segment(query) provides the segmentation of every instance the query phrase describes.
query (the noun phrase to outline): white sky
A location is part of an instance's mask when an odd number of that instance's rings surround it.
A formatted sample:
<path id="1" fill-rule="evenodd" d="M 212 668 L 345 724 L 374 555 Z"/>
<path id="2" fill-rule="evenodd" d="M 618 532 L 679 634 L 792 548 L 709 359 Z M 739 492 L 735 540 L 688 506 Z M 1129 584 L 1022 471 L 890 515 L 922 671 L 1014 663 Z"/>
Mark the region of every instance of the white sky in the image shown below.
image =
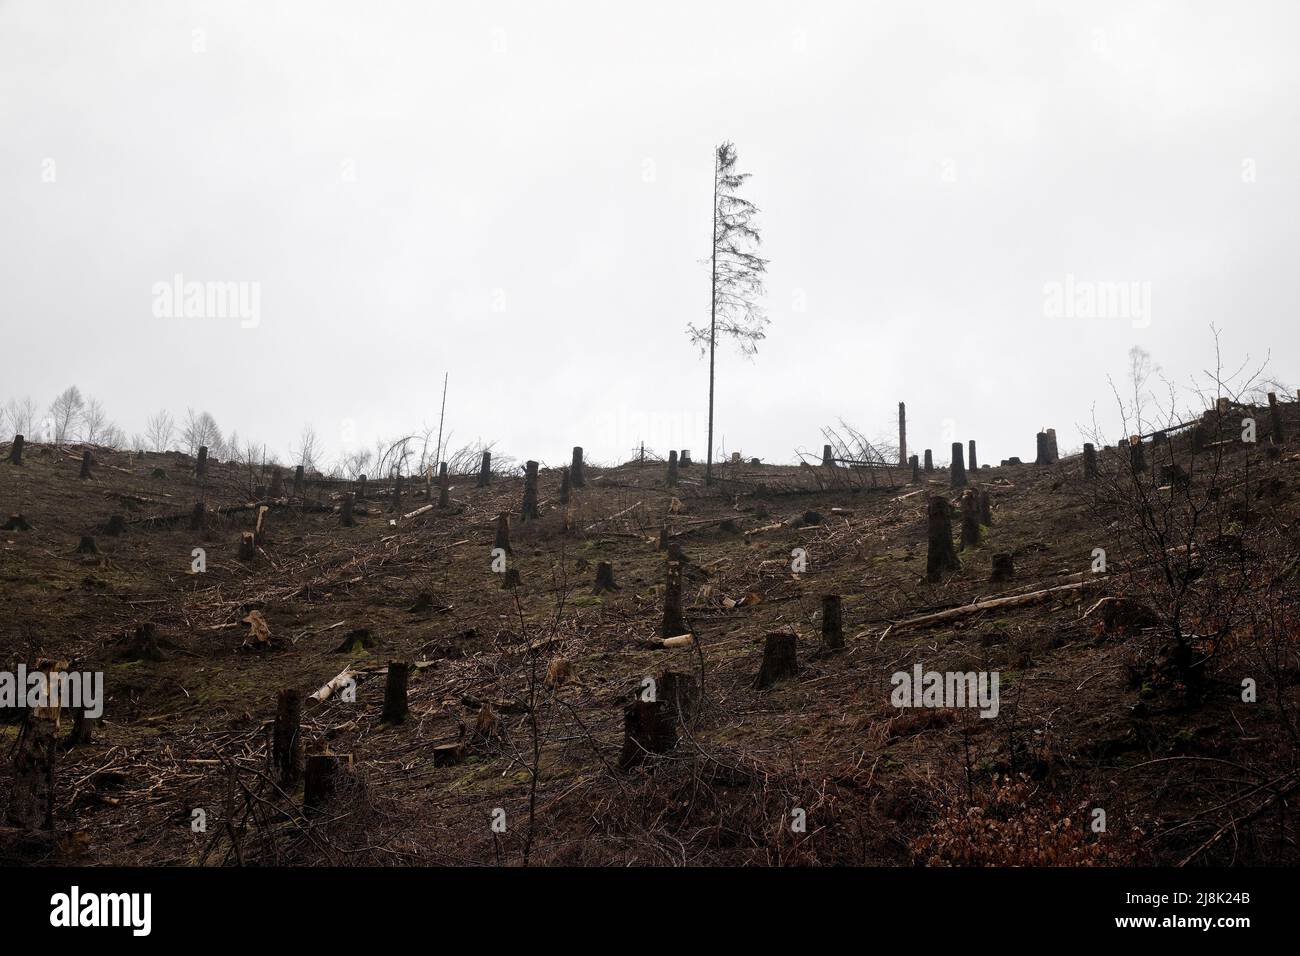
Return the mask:
<path id="1" fill-rule="evenodd" d="M 129 435 L 157 408 L 209 410 L 222 426 L 286 454 L 309 421 L 330 451 L 435 424 L 444 370 L 451 371 L 447 413 L 454 444 L 495 439 L 499 453 L 558 464 L 580 443 L 596 461 L 627 457 L 638 441 L 704 456 L 707 366 L 687 342 L 685 324 L 707 318 L 712 147 L 735 140 L 769 256 L 769 335 L 753 362 L 720 352 L 717 432 L 725 448 L 780 461 L 822 446 L 821 427 L 842 418 L 874 437 L 893 434 L 898 400 L 908 402 L 911 451 L 975 437 L 982 461 L 1034 454 L 1034 432 L 1051 424 L 1071 449 L 1095 402 L 1107 426 L 1115 420 L 1106 375 L 1124 376 L 1128 348 L 1140 344 L 1178 382 L 1213 362 L 1212 321 L 1234 362 L 1273 350 L 1272 374 L 1292 382 L 1299 339 L 1294 308 L 1300 72 L 1295 3 L 762 3 L 135 2 L 0 0 L 0 401 L 30 395 L 44 406 L 69 383 L 98 398 Z M 180 273 L 188 280 L 259 282 L 261 322 L 155 317 L 151 287 Z M 1043 285 L 1075 280 L 1150 283 L 1151 320 L 1048 317 Z"/>

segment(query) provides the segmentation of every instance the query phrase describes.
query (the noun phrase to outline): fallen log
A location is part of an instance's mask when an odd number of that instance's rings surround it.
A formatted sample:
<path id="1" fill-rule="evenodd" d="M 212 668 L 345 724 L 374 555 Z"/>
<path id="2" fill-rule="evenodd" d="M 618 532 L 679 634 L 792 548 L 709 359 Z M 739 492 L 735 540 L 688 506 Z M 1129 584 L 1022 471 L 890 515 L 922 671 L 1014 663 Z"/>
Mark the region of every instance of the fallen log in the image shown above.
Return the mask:
<path id="1" fill-rule="evenodd" d="M 355 677 L 357 672 L 351 668 L 346 668 L 311 695 L 311 698 L 320 701 L 325 701 L 335 692 Z"/>
<path id="2" fill-rule="evenodd" d="M 894 631 L 926 626 L 959 619 L 986 610 L 1032 604 L 1060 593 L 1080 590 L 1092 582 L 1086 580 L 1021 594 L 984 600 L 978 600 L 969 604 L 892 623 L 881 636 L 881 638 Z M 862 632 L 855 637 L 867 637 L 870 632 Z"/>

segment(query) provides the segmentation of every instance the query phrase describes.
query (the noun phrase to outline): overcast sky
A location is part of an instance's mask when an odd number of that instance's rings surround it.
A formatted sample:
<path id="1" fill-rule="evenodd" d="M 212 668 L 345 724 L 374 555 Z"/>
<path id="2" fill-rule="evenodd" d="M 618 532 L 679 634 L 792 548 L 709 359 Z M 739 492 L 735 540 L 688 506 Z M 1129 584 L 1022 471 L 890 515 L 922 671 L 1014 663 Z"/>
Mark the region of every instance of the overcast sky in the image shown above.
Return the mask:
<path id="1" fill-rule="evenodd" d="M 597 461 L 628 457 L 638 441 L 704 456 L 708 367 L 685 337 L 686 323 L 707 320 L 713 147 L 734 139 L 769 259 L 769 334 L 753 360 L 719 352 L 717 445 L 775 461 L 822 446 L 821 427 L 843 419 L 873 437 L 893 434 L 898 401 L 907 401 L 911 450 L 977 438 L 983 461 L 1034 454 L 1034 432 L 1054 425 L 1063 450 L 1077 446 L 1095 403 L 1106 426 L 1115 424 L 1107 376 L 1123 378 L 1129 348 L 1139 344 L 1177 382 L 1213 363 L 1212 322 L 1232 363 L 1272 351 L 1272 374 L 1293 383 L 1300 341 L 1295 301 L 1300 70 L 1296 3 L 1097 2 L 661 3 L 132 2 L 0 0 L 0 401 L 29 395 L 43 406 L 70 383 L 99 398 L 129 436 L 158 408 L 209 410 L 220 424 L 287 454 L 308 422 L 331 452 L 436 423 L 444 371 L 451 372 L 446 418 L 455 444 L 495 440 L 500 453 L 559 465 L 578 443 Z M 184 282 L 255 282 L 258 317 L 159 315 L 157 285 Z M 1139 314 L 1062 314 L 1051 293 L 1092 283 L 1132 283 Z"/>

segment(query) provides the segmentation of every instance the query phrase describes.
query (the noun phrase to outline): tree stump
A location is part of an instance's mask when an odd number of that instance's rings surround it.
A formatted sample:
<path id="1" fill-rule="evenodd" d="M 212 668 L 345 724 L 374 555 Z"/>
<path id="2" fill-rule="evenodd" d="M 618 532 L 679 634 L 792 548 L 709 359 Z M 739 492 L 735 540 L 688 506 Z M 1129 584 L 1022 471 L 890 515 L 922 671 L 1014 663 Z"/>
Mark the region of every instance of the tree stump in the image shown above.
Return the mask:
<path id="1" fill-rule="evenodd" d="M 669 539 L 669 533 L 665 524 L 660 526 L 658 538 L 658 551 L 665 551 L 668 549 Z"/>
<path id="2" fill-rule="evenodd" d="M 386 723 L 402 723 L 408 715 L 407 689 L 410 669 L 409 662 L 390 661 L 388 665 L 382 719 Z"/>
<path id="3" fill-rule="evenodd" d="M 161 662 L 165 659 L 157 641 L 157 631 L 155 623 L 150 621 L 142 623 L 136 627 L 133 633 L 126 635 L 118 656 L 121 660 Z"/>
<path id="4" fill-rule="evenodd" d="M 975 472 L 978 468 L 976 454 L 976 441 L 972 439 L 968 441 L 968 467 L 970 471 Z"/>
<path id="5" fill-rule="evenodd" d="M 842 600 L 840 595 L 825 595 L 822 599 L 822 613 L 821 630 L 823 647 L 828 650 L 835 651 L 841 650 L 844 646 L 844 641 L 842 625 Z"/>
<path id="6" fill-rule="evenodd" d="M 337 755 L 329 753 L 311 754 L 306 759 L 304 778 L 304 792 L 303 807 L 305 812 L 310 814 L 320 811 L 337 792 L 340 781 L 344 779 L 352 764 L 352 755 Z"/>
<path id="7" fill-rule="evenodd" d="M 65 748 L 71 749 L 80 746 L 87 746 L 93 743 L 93 735 L 94 719 L 87 716 L 84 706 L 71 708 L 72 726 L 64 743 Z"/>
<path id="8" fill-rule="evenodd" d="M 484 702 L 480 707 L 471 736 L 471 743 L 478 746 L 485 746 L 496 740 L 501 734 L 501 722 L 494 711 L 490 703 Z"/>
<path id="9" fill-rule="evenodd" d="M 84 450 L 80 470 L 79 479 L 87 479 L 92 477 L 91 470 L 93 459 L 90 450 Z"/>
<path id="10" fill-rule="evenodd" d="M 961 500 L 961 546 L 962 550 L 978 546 L 982 538 L 982 533 L 979 518 L 979 504 L 977 492 L 973 489 L 967 489 L 963 494 Z"/>
<path id="11" fill-rule="evenodd" d="M 1280 406 L 1275 392 L 1269 392 L 1268 397 L 1270 412 L 1271 440 L 1275 444 L 1282 444 L 1286 441 Z"/>
<path id="12" fill-rule="evenodd" d="M 979 517 L 980 523 L 986 527 L 991 527 L 993 523 L 991 512 L 991 501 L 989 493 L 986 489 L 981 488 L 977 490 L 979 501 Z"/>
<path id="13" fill-rule="evenodd" d="M 592 594 L 599 594 L 620 589 L 615 582 L 612 561 L 599 561 L 596 567 L 596 576 Z"/>
<path id="14" fill-rule="evenodd" d="M 909 461 L 911 468 L 911 481 L 916 484 L 920 479 L 920 467 L 918 455 L 911 455 Z"/>
<path id="15" fill-rule="evenodd" d="M 1045 465 L 1050 464 L 1049 457 L 1046 432 L 1041 431 L 1036 434 L 1036 454 L 1035 465 Z"/>
<path id="16" fill-rule="evenodd" d="M 1085 443 L 1083 447 L 1083 475 L 1085 479 L 1095 479 L 1097 476 L 1097 455 L 1094 443 Z"/>
<path id="17" fill-rule="evenodd" d="M 208 450 L 207 446 L 200 446 L 196 460 L 195 473 L 197 478 L 202 479 L 206 476 L 208 454 Z"/>
<path id="18" fill-rule="evenodd" d="M 932 450 L 930 449 L 924 449 L 924 471 L 927 473 L 932 473 L 934 469 Z"/>
<path id="19" fill-rule="evenodd" d="M 666 565 L 666 575 L 664 601 L 664 612 L 660 636 L 667 638 L 681 635 L 688 632 L 682 614 L 681 600 L 682 582 L 682 567 L 680 561 L 669 560 Z"/>
<path id="20" fill-rule="evenodd" d="M 523 501 L 521 509 L 521 521 L 535 520 L 539 517 L 538 504 L 538 462 L 530 460 L 526 463 Z"/>
<path id="21" fill-rule="evenodd" d="M 671 450 L 669 456 L 667 474 L 667 484 L 671 486 L 677 484 L 678 480 L 678 456 L 676 450 Z"/>
<path id="22" fill-rule="evenodd" d="M 119 536 L 125 532 L 126 528 L 125 518 L 119 514 L 110 515 L 108 522 L 104 525 L 104 534 L 111 536 Z"/>
<path id="23" fill-rule="evenodd" d="M 575 446 L 572 451 L 572 457 L 569 471 L 571 484 L 573 488 L 582 489 L 585 485 L 585 474 L 583 458 L 583 448 L 579 446 Z"/>
<path id="24" fill-rule="evenodd" d="M 200 531 L 204 529 L 206 525 L 206 506 L 203 500 L 195 503 L 191 514 L 189 526 L 191 531 Z"/>
<path id="25" fill-rule="evenodd" d="M 927 579 L 932 582 L 938 581 L 945 573 L 960 569 L 961 565 L 956 553 L 953 542 L 949 506 L 946 500 L 939 496 L 931 496 L 928 507 L 927 521 L 928 541 L 927 568 Z"/>
<path id="26" fill-rule="evenodd" d="M 299 779 L 302 769 L 301 710 L 303 697 L 301 691 L 290 687 L 277 693 L 277 707 L 272 736 L 272 759 L 273 767 L 281 783 L 293 785 Z"/>
<path id="27" fill-rule="evenodd" d="M 794 633 L 774 632 L 766 634 L 764 651 L 761 666 L 753 686 L 757 689 L 766 689 L 781 680 L 796 676 L 798 672 L 797 655 L 797 638 Z"/>
<path id="28" fill-rule="evenodd" d="M 699 713 L 700 697 L 699 687 L 694 677 L 689 674 L 666 670 L 661 673 L 657 683 L 657 699 L 661 701 L 666 711 L 666 717 L 676 725 L 693 726 Z"/>
<path id="29" fill-rule="evenodd" d="M 22 465 L 22 457 L 25 440 L 23 434 L 16 434 L 12 444 L 8 460 L 10 464 L 20 466 Z"/>
<path id="30" fill-rule="evenodd" d="M 517 568 L 511 567 L 506 569 L 502 577 L 502 589 L 512 590 L 518 588 L 521 584 L 521 574 Z"/>
<path id="31" fill-rule="evenodd" d="M 1144 445 L 1139 436 L 1135 435 L 1130 437 L 1129 453 L 1130 457 L 1130 466 L 1133 473 L 1136 474 L 1145 473 L 1146 467 Z"/>
<path id="32" fill-rule="evenodd" d="M 14 768 L 6 819 L 9 824 L 26 830 L 53 829 L 54 777 L 56 751 L 55 720 L 28 712 L 19 733 L 19 738 L 14 751 Z"/>
<path id="33" fill-rule="evenodd" d="M 256 547 L 254 534 L 251 532 L 242 532 L 238 552 L 238 560 L 242 562 L 247 562 L 253 560 L 256 555 Z"/>
<path id="34" fill-rule="evenodd" d="M 679 467 L 684 468 L 691 467 L 693 463 L 691 457 L 690 449 L 682 449 L 679 454 Z"/>
<path id="35" fill-rule="evenodd" d="M 829 443 L 823 446 L 822 466 L 827 468 L 835 466 L 832 452 L 832 447 Z"/>
<path id="36" fill-rule="evenodd" d="M 1173 490 L 1186 490 L 1190 487 L 1191 479 L 1189 473 L 1178 464 L 1167 464 L 1161 466 L 1160 481 L 1161 486 L 1168 486 Z"/>
<path id="37" fill-rule="evenodd" d="M 9 531 L 27 531 L 32 529 L 31 525 L 21 513 L 11 513 L 5 525 L 0 530 Z"/>
<path id="38" fill-rule="evenodd" d="M 991 581 L 998 582 L 1011 581 L 1014 577 L 1014 562 L 1012 553 L 997 553 L 992 556 L 992 564 Z"/>
<path id="39" fill-rule="evenodd" d="M 355 494 L 355 500 L 360 501 L 365 499 L 366 495 L 367 475 L 361 474 L 358 478 Z"/>
<path id="40" fill-rule="evenodd" d="M 952 447 L 951 476 L 951 488 L 965 487 L 968 483 L 963 458 L 963 446 L 961 442 L 953 442 Z"/>
<path id="41" fill-rule="evenodd" d="M 391 493 L 390 512 L 395 513 L 400 513 L 403 488 L 403 480 L 402 475 L 398 474 L 394 476 Z"/>
<path id="42" fill-rule="evenodd" d="M 292 492 L 294 496 L 301 497 L 305 494 L 305 467 L 301 464 L 295 467 L 295 472 L 293 481 Z"/>
<path id="43" fill-rule="evenodd" d="M 438 503 L 439 507 L 444 509 L 449 507 L 450 503 L 449 492 L 449 466 L 447 462 L 442 462 L 439 466 L 439 498 Z"/>
<path id="44" fill-rule="evenodd" d="M 78 546 L 74 553 L 94 555 L 99 553 L 94 536 L 82 535 Z"/>
<path id="45" fill-rule="evenodd" d="M 490 486 L 491 476 L 491 451 L 483 451 L 480 470 L 476 486 L 481 488 Z"/>
<path id="46" fill-rule="evenodd" d="M 500 549 L 504 551 L 508 554 L 511 553 L 509 514 L 505 512 L 501 512 L 497 517 L 493 549 Z"/>
<path id="47" fill-rule="evenodd" d="M 1057 436 L 1054 428 L 1047 428 L 1046 431 L 1049 463 L 1056 464 L 1059 460 L 1059 451 L 1057 443 Z"/>
<path id="48" fill-rule="evenodd" d="M 265 544 L 269 521 L 269 506 L 262 505 L 257 509 L 253 533 L 253 537 L 254 545 L 259 548 Z"/>
<path id="49" fill-rule="evenodd" d="M 898 406 L 899 442 L 899 464 L 905 463 L 908 457 L 907 452 L 906 429 L 906 418 L 905 403 L 899 401 Z"/>
<path id="50" fill-rule="evenodd" d="M 272 469 L 272 479 L 269 494 L 271 498 L 278 498 L 283 496 L 283 476 L 281 467 L 277 466 Z"/>
<path id="51" fill-rule="evenodd" d="M 354 517 L 354 494 L 351 492 L 345 492 L 342 496 L 340 508 L 340 522 L 342 527 L 353 527 L 356 523 Z"/>
<path id="52" fill-rule="evenodd" d="M 641 763 L 647 755 L 667 753 L 675 747 L 678 739 L 674 720 L 669 717 L 668 710 L 662 700 L 646 701 L 638 699 L 627 705 L 624 711 L 624 743 L 618 765 L 619 769 L 625 771 Z"/>
<path id="53" fill-rule="evenodd" d="M 562 467 L 561 472 L 561 481 L 559 493 L 559 501 L 561 505 L 567 505 L 571 502 L 572 490 L 571 471 L 569 467 Z"/>

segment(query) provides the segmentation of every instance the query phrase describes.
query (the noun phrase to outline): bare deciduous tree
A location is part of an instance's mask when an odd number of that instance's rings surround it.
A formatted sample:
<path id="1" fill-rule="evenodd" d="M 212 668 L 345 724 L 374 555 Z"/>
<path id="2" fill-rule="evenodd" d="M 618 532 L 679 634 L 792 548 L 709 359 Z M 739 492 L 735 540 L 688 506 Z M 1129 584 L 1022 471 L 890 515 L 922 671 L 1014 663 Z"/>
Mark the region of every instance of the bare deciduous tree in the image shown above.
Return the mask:
<path id="1" fill-rule="evenodd" d="M 161 409 L 156 414 L 149 418 L 146 424 L 146 436 L 150 449 L 156 452 L 164 452 L 174 437 L 176 425 L 172 416 L 165 409 Z"/>
<path id="2" fill-rule="evenodd" d="M 85 406 L 85 402 L 78 388 L 74 384 L 60 394 L 52 403 L 49 410 L 52 439 L 56 444 L 61 444 L 71 439 L 80 422 Z"/>
<path id="3" fill-rule="evenodd" d="M 105 432 L 111 425 L 102 403 L 97 398 L 91 397 L 86 401 L 81 418 L 81 433 L 82 441 L 87 444 L 102 444 Z"/>
<path id="4" fill-rule="evenodd" d="M 181 434 L 186 454 L 195 455 L 200 447 L 205 446 L 209 449 L 209 453 L 218 456 L 222 455 L 224 448 L 222 433 L 213 416 L 207 412 L 196 413 L 193 409 L 187 409 L 185 422 Z"/>

